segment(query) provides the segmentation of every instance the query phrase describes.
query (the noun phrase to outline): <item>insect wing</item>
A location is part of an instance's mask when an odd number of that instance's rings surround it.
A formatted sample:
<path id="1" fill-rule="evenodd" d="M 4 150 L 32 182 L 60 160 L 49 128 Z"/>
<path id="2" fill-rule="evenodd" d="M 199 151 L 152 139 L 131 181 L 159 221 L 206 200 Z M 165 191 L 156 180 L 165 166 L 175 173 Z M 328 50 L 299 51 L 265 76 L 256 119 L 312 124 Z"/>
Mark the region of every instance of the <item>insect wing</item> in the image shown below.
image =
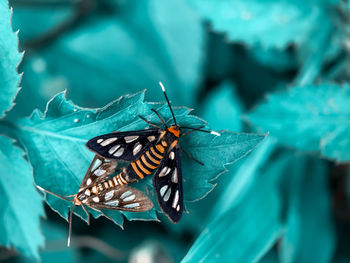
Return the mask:
<path id="1" fill-rule="evenodd" d="M 183 210 L 183 198 L 182 175 L 181 164 L 180 147 L 177 145 L 163 160 L 157 170 L 153 178 L 153 184 L 156 191 L 157 197 L 158 202 L 162 210 L 169 218 L 172 222 L 177 223 L 181 218 Z"/>
<path id="2" fill-rule="evenodd" d="M 109 159 L 113 159 L 126 161 L 131 162 L 136 160 L 145 150 L 151 144 L 157 140 L 162 130 L 154 129 L 147 129 L 145 130 L 134 131 L 126 132 L 117 132 L 101 135 L 93 138 L 86 143 L 87 148 L 101 156 Z"/>
<path id="3" fill-rule="evenodd" d="M 90 198 L 87 202 L 88 205 L 99 209 L 108 209 L 125 211 L 134 212 L 142 212 L 150 210 L 153 206 L 152 201 L 144 194 L 140 191 L 135 188 L 128 186 L 125 185 L 121 186 L 117 186 L 106 190 L 100 193 L 96 196 Z"/>
<path id="4" fill-rule="evenodd" d="M 117 162 L 114 160 L 107 160 L 101 156 L 95 155 L 95 156 L 88 169 L 81 183 L 81 187 L 79 188 L 85 188 L 97 183 L 97 182 L 105 180 L 105 178 L 114 173 L 117 166 Z"/>

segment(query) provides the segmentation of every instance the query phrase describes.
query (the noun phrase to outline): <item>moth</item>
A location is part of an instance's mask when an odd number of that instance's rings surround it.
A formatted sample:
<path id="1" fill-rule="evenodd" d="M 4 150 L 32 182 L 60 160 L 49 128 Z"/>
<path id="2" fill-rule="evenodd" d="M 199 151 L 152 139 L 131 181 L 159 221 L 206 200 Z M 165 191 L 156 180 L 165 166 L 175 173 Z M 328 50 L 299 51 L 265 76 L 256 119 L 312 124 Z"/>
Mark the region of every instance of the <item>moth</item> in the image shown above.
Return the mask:
<path id="1" fill-rule="evenodd" d="M 220 136 L 219 132 L 203 130 L 201 128 L 187 127 L 180 126 L 177 122 L 164 87 L 161 82 L 159 82 L 173 118 L 174 124 L 168 127 L 163 119 L 156 110 L 151 109 L 159 118 L 163 126 L 163 128 L 147 120 L 140 115 L 138 116 L 153 128 L 143 130 L 120 132 L 115 132 L 95 137 L 88 141 L 86 145 L 88 149 L 103 157 L 108 159 L 129 162 L 118 175 L 117 182 L 121 185 L 128 184 L 137 181 L 154 172 L 153 183 L 159 205 L 165 215 L 166 214 L 173 223 L 177 223 L 181 218 L 183 211 L 183 191 L 181 161 L 181 149 L 192 159 L 203 165 L 203 163 L 193 158 L 190 154 L 180 147 L 178 143 L 180 138 L 194 131 L 199 131 L 209 133 Z M 182 129 L 188 130 L 181 134 Z"/>
<path id="2" fill-rule="evenodd" d="M 102 212 L 101 209 L 107 209 L 134 212 L 142 212 L 150 210 L 153 206 L 152 201 L 147 196 L 137 189 L 124 185 L 120 185 L 117 181 L 117 175 L 111 177 L 115 172 L 117 165 L 117 160 L 109 160 L 97 155 L 95 155 L 82 181 L 77 194 L 62 196 L 49 191 L 39 186 L 37 186 L 41 191 L 46 192 L 64 200 L 72 202 L 73 204 L 70 210 L 69 217 L 69 233 L 67 246 L 69 246 L 71 237 L 72 227 L 72 219 L 73 211 L 75 206 L 81 206 L 87 215 L 89 225 L 90 219 L 89 213 L 86 208 L 87 207 L 99 212 L 108 218 L 113 220 Z M 69 199 L 69 197 L 73 197 L 73 199 Z"/>

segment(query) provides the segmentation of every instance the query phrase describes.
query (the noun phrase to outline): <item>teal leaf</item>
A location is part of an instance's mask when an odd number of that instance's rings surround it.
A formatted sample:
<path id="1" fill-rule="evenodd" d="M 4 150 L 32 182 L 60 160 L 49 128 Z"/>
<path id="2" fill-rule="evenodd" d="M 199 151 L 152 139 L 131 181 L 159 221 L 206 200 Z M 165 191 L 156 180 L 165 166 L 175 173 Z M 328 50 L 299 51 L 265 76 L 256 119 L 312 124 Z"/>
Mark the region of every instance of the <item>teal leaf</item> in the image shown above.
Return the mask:
<path id="1" fill-rule="evenodd" d="M 294 70 L 298 67 L 298 61 L 296 57 L 294 52 L 290 51 L 281 50 L 276 48 L 270 49 L 266 49 L 260 46 L 255 46 L 257 47 L 252 48 L 248 55 L 253 58 L 259 63 L 266 67 L 273 69 L 274 71 L 282 73 Z"/>
<path id="2" fill-rule="evenodd" d="M 42 222 L 42 231 L 45 238 L 45 246 L 40 252 L 40 258 L 41 262 L 59 263 L 62 262 L 76 262 L 78 254 L 76 249 L 67 246 L 67 237 L 66 228 L 62 225 L 56 224 L 50 221 L 46 220 L 46 221 Z M 17 259 L 10 262 L 19 263 L 34 263 L 35 261 L 29 259 L 22 256 L 23 255 L 18 255 Z"/>
<path id="3" fill-rule="evenodd" d="M 350 109 L 349 105 L 350 97 L 350 87 L 346 85 L 339 86 L 335 84 L 325 84 L 318 85 L 295 86 L 282 92 L 271 94 L 267 97 L 267 101 L 262 103 L 254 110 L 247 117 L 250 122 L 266 131 L 270 131 L 271 136 L 278 138 L 280 144 L 296 148 L 301 151 L 310 152 L 320 151 L 323 156 L 342 162 L 350 161 L 350 150 L 349 121 Z"/>
<path id="4" fill-rule="evenodd" d="M 80 105 L 88 107 L 99 107 L 124 94 L 136 92 L 143 88 L 156 87 L 158 81 L 162 81 L 167 88 L 169 97 L 176 103 L 189 105 L 193 105 L 202 67 L 204 42 L 204 29 L 199 18 L 183 1 L 171 0 L 167 1 L 157 0 L 142 0 L 138 1 L 114 1 L 116 7 L 111 7 L 109 15 L 91 16 L 85 23 L 63 35 L 49 47 L 39 52 L 27 56 L 23 66 L 25 73 L 23 80 L 24 92 L 18 97 L 18 107 L 13 116 L 26 116 L 36 107 L 44 108 L 46 102 L 57 93 L 65 89 L 69 90 L 69 97 Z M 152 88 L 147 96 L 153 100 L 163 100 L 162 94 Z M 22 104 L 30 94 L 36 104 Z"/>
<path id="5" fill-rule="evenodd" d="M 38 259 L 39 254 L 38 249 L 44 245 L 44 239 L 40 231 L 40 217 L 44 215 L 40 196 L 37 192 L 34 186 L 32 174 L 32 170 L 29 164 L 23 157 L 24 152 L 19 148 L 14 146 L 12 140 L 0 135 L 0 169 L 1 173 L 0 180 L 0 190 L 1 194 L 0 205 L 1 214 L 0 221 L 0 244 L 7 247 L 13 247 L 25 256 Z"/>
<path id="6" fill-rule="evenodd" d="M 42 225 L 43 233 L 45 237 L 46 241 L 45 249 L 40 253 L 41 258 L 42 262 L 48 262 L 53 263 L 57 262 L 57 263 L 65 261 L 68 262 L 73 262 L 76 257 L 77 251 L 74 249 L 66 247 L 67 237 L 67 231 L 66 227 L 57 224 L 57 225 L 49 221 L 45 221 Z"/>
<path id="7" fill-rule="evenodd" d="M 348 170 L 346 177 L 346 182 L 347 182 L 346 186 L 346 190 L 348 203 L 350 203 L 350 170 Z"/>
<path id="8" fill-rule="evenodd" d="M 40 5 L 23 4 L 23 2 L 12 1 L 14 10 L 12 23 L 14 28 L 20 29 L 19 35 L 21 43 L 32 44 L 31 41 L 34 41 L 43 37 L 52 30 L 56 27 L 60 26 L 70 20 L 74 13 L 74 5 L 64 4 L 54 9 L 50 2 L 44 2 Z"/>
<path id="9" fill-rule="evenodd" d="M 272 247 L 275 242 L 282 234 L 282 222 L 280 217 L 281 209 L 281 202 L 278 189 L 278 181 L 281 169 L 285 167 L 285 158 L 275 161 L 272 166 L 265 170 L 261 169 L 266 157 L 270 157 L 274 146 L 270 142 L 264 142 L 244 163 L 242 167 L 249 167 L 249 162 L 254 166 L 253 172 L 249 171 L 240 170 L 242 179 L 246 175 L 251 178 L 244 183 L 240 183 L 232 192 L 232 196 L 230 196 L 229 187 L 218 203 L 218 207 L 213 210 L 213 215 L 212 219 L 195 242 L 181 263 L 194 262 L 256 262 Z M 238 192 L 241 185 L 244 190 L 240 193 Z M 225 204 L 225 198 L 229 199 Z"/>
<path id="10" fill-rule="evenodd" d="M 300 0 L 294 1 L 282 0 L 284 1 L 255 0 L 251 1 L 231 0 L 216 1 L 204 0 L 191 0 L 190 3 L 205 19 L 209 21 L 215 31 L 226 33 L 227 38 L 231 41 L 236 42 L 242 42 L 250 46 L 261 45 L 266 48 L 277 48 L 281 49 L 285 48 L 290 44 L 295 44 L 299 45 L 310 40 L 311 34 L 327 24 L 331 23 L 331 14 L 332 6 L 338 1 L 330 0 L 324 0 L 320 1 L 316 0 L 306 1 Z"/>
<path id="11" fill-rule="evenodd" d="M 211 217 L 212 219 L 232 208 L 235 204 L 239 203 L 246 194 L 248 194 L 256 178 L 260 173 L 260 171 L 264 166 L 269 159 L 271 155 L 275 149 L 275 144 L 271 138 L 267 138 L 258 148 L 245 159 L 241 161 L 240 165 L 236 168 L 232 175 L 232 171 L 230 175 L 226 180 L 220 196 L 216 202 L 214 207 L 211 212 Z"/>
<path id="12" fill-rule="evenodd" d="M 336 27 L 331 24 L 327 24 L 323 26 L 323 30 L 318 30 L 313 34 L 312 41 L 308 41 L 304 44 L 303 44 L 299 55 L 301 60 L 305 62 L 300 69 L 295 81 L 296 85 L 303 86 L 301 85 L 313 84 L 316 79 L 322 71 L 322 67 L 326 59 L 329 59 L 330 55 L 329 54 L 331 49 L 334 49 L 333 39 L 332 37 L 336 31 Z"/>
<path id="13" fill-rule="evenodd" d="M 280 250 L 281 256 L 281 262 L 288 263 L 318 262 L 323 263 L 331 262 L 335 248 L 335 229 L 332 217 L 332 198 L 328 184 L 328 174 L 326 164 L 319 160 L 299 157 L 292 161 L 287 172 L 286 183 L 289 189 L 288 206 L 286 226 L 286 232 L 283 237 Z M 317 232 L 317 238 L 314 237 Z"/>
<path id="14" fill-rule="evenodd" d="M 19 90 L 18 86 L 21 78 L 21 75 L 17 73 L 17 68 L 22 58 L 22 54 L 18 52 L 18 40 L 17 33 L 13 32 L 11 25 L 11 11 L 9 10 L 8 1 L 1 1 L 0 6 L 0 85 L 1 89 L 0 104 L 0 118 L 4 115 L 5 111 L 9 110 L 13 105 L 14 98 Z"/>
<path id="15" fill-rule="evenodd" d="M 340 162 L 349 162 L 350 158 L 350 132 L 349 128 L 349 124 L 347 128 L 342 129 L 341 125 L 338 126 L 340 127 L 333 132 L 328 133 L 324 138 L 322 138 L 321 142 L 322 152 L 321 150 L 322 155 L 332 159 L 338 160 L 336 161 Z"/>
<path id="16" fill-rule="evenodd" d="M 211 125 L 213 129 L 220 130 L 226 129 L 234 131 L 242 131 L 242 124 L 240 116 L 243 110 L 243 106 L 236 93 L 234 84 L 228 81 L 225 81 L 217 87 L 207 94 L 206 98 L 202 104 L 202 109 L 201 114 Z"/>
<path id="17" fill-rule="evenodd" d="M 279 262 L 278 258 L 278 254 L 276 250 L 277 249 L 272 248 L 260 261 L 257 262 L 262 263 L 277 263 Z"/>
<path id="18" fill-rule="evenodd" d="M 117 130 L 124 131 L 143 129 L 148 125 L 137 116 L 141 115 L 158 124 L 159 120 L 151 110 L 151 108 L 157 108 L 159 112 L 169 123 L 173 122 L 168 106 L 164 104 L 152 104 L 144 102 L 144 92 L 133 95 L 124 96 L 101 109 L 89 109 L 81 108 L 66 100 L 64 93 L 60 93 L 50 101 L 44 114 L 38 111 L 33 112 L 32 116 L 17 121 L 17 134 L 27 153 L 34 170 L 35 183 L 46 189 L 61 195 L 75 194 L 79 188 L 80 183 L 93 157 L 93 153 L 88 151 L 85 147 L 85 143 L 92 137 Z M 205 163 L 205 167 L 194 163 L 184 156 L 183 165 L 185 200 L 192 201 L 204 197 L 213 187 L 212 180 L 225 171 L 224 165 L 231 163 L 243 157 L 264 139 L 265 135 L 224 132 L 220 137 L 206 133 L 193 133 L 180 140 L 180 144 L 196 158 Z M 174 109 L 176 116 L 177 122 L 183 125 L 197 127 L 205 124 L 201 119 L 189 114 L 190 109 L 182 107 Z M 63 217 L 66 218 L 70 203 L 49 195 L 45 197 L 49 205 Z M 124 213 L 129 220 L 137 219 L 148 220 L 156 220 L 156 215 L 154 209 L 146 213 Z M 155 195 L 152 187 L 151 176 L 136 185 L 151 196 L 154 200 Z M 106 211 L 118 224 L 122 224 L 122 217 L 119 211 Z M 85 219 L 85 216 L 79 206 L 76 213 Z"/>

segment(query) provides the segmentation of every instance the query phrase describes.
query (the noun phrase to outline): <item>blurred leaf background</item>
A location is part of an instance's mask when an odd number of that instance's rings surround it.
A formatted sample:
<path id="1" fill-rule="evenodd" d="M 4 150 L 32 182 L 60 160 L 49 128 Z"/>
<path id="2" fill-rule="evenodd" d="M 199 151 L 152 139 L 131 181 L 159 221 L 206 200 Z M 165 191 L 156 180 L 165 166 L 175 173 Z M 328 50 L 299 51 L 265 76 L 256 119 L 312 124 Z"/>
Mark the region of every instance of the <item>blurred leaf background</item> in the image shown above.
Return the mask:
<path id="1" fill-rule="evenodd" d="M 350 161 L 350 81 L 350 3 L 345 0 L 226 0 L 219 1 L 197 0 L 12 0 L 8 2 L 13 11 L 11 23 L 15 32 L 19 30 L 18 41 L 10 26 L 11 13 L 6 0 L 0 3 L 0 86 L 2 93 L 0 97 L 1 129 L 0 148 L 1 169 L 0 182 L 1 197 L 0 232 L 0 261 L 9 262 L 66 262 L 257 262 L 301 263 L 306 262 L 350 262 L 350 172 L 348 165 Z M 164 216 L 159 215 L 161 222 L 124 221 L 124 230 L 104 218 L 94 219 L 89 227 L 75 216 L 72 248 L 66 248 L 67 224 L 60 216 L 44 204 L 46 218 L 42 218 L 43 212 L 40 195 L 34 190 L 32 172 L 18 128 L 36 108 L 43 112 L 48 101 L 61 91 L 66 90 L 68 98 L 81 107 L 101 107 L 123 95 L 146 89 L 146 101 L 165 101 L 157 85 L 158 81 L 163 82 L 174 105 L 194 107 L 194 113 L 209 122 L 210 127 L 217 130 L 226 129 L 236 132 L 269 132 L 269 136 L 247 157 L 226 167 L 229 171 L 213 181 L 216 186 L 205 198 L 187 205 L 187 211 L 178 225 L 172 225 Z M 21 77 L 15 70 L 21 59 L 23 50 L 25 54 L 17 71 L 23 74 L 20 91 L 12 104 Z M 50 164 L 37 161 L 36 166 L 44 168 Z M 7 178 L 9 170 L 14 177 Z"/>

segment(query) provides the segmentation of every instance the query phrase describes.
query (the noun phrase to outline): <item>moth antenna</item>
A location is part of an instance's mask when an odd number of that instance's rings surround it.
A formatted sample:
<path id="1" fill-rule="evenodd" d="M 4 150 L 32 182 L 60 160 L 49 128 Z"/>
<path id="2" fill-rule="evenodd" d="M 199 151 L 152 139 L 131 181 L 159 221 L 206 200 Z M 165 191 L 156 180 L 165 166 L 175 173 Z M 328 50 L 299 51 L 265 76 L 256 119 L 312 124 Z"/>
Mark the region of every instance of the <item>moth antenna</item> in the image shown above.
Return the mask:
<path id="1" fill-rule="evenodd" d="M 73 210 L 75 205 L 73 204 L 70 210 L 69 219 L 69 232 L 68 236 L 67 247 L 70 247 L 71 236 L 72 230 L 72 220 Z"/>
<path id="2" fill-rule="evenodd" d="M 182 127 L 180 128 L 189 129 L 193 131 L 198 131 L 212 134 L 217 136 L 221 136 L 222 135 L 218 132 L 214 131 L 204 130 L 199 128 L 187 127 Z"/>
<path id="3" fill-rule="evenodd" d="M 37 185 L 36 186 L 40 191 L 48 193 L 61 199 L 72 202 L 72 200 L 67 198 L 64 196 L 59 195 L 45 189 Z M 71 196 L 76 196 L 74 195 L 68 195 Z"/>
<path id="4" fill-rule="evenodd" d="M 165 97 L 171 112 L 174 122 L 175 125 L 177 125 L 174 113 L 171 106 L 170 102 L 167 95 L 163 84 L 161 83 L 163 82 L 159 82 L 159 86 L 160 85 Z"/>
<path id="5" fill-rule="evenodd" d="M 217 136 L 221 136 L 221 134 L 215 131 L 211 131 L 210 133 Z"/>

